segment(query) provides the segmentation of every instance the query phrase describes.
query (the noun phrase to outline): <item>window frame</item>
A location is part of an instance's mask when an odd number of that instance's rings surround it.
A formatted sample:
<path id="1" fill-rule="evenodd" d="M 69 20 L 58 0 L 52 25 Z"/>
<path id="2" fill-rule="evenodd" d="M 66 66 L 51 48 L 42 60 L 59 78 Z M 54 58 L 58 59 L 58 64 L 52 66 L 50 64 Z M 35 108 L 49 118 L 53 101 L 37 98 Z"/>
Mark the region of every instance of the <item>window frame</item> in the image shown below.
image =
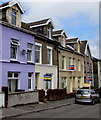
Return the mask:
<path id="1" fill-rule="evenodd" d="M 66 56 L 62 55 L 62 69 L 65 70 L 66 70 Z"/>
<path id="2" fill-rule="evenodd" d="M 53 48 L 49 46 L 47 46 L 47 50 L 48 50 L 50 50 L 50 53 L 47 51 L 47 63 L 48 65 L 52 65 L 53 64 L 52 55 L 53 51 L 52 53 Z M 49 58 L 50 62 L 51 63 L 48 63 L 48 52 L 50 56 L 50 60 Z"/>
<path id="3" fill-rule="evenodd" d="M 42 64 L 42 44 L 39 43 L 35 43 L 35 63 L 38 64 Z M 36 46 L 40 47 L 40 51 L 39 49 L 40 54 L 39 58 L 39 62 L 36 62 Z"/>
<path id="4" fill-rule="evenodd" d="M 33 44 L 31 43 L 27 43 L 27 62 L 32 63 L 32 59 L 33 48 Z M 29 60 L 28 55 L 29 52 L 31 54 L 30 58 L 31 60 Z M 31 45 L 31 48 L 28 47 L 28 45 Z"/>
<path id="5" fill-rule="evenodd" d="M 18 48 L 20 45 L 19 41 L 14 39 L 13 38 L 10 42 L 10 60 L 15 61 L 19 60 L 18 59 Z M 16 55 L 13 55 L 16 57 L 14 58 L 11 57 L 13 56 L 11 50 L 13 49 L 13 50 L 16 49 Z M 15 43 L 14 44 L 14 42 L 15 42 Z M 11 48 L 12 48 L 12 49 L 11 49 Z"/>
<path id="6" fill-rule="evenodd" d="M 77 60 L 73 57 L 69 57 L 69 70 L 72 71 L 76 70 L 76 61 L 74 60 Z M 74 68 L 72 69 L 70 69 L 70 66 Z"/>
<path id="7" fill-rule="evenodd" d="M 11 20 L 11 24 L 16 25 L 17 21 L 17 10 L 13 9 L 12 8 L 12 13 Z"/>
<path id="8" fill-rule="evenodd" d="M 16 80 L 17 84 L 15 86 L 18 90 L 18 84 L 19 86 L 18 82 L 19 84 L 19 72 L 8 72 L 8 89 L 9 93 L 14 92 L 16 91 L 11 91 L 13 90 L 9 91 L 9 80 Z M 18 77 L 13 76 L 16 74 L 18 74 Z M 12 75 L 10 78 L 9 73 L 13 74 Z"/>
<path id="9" fill-rule="evenodd" d="M 47 28 L 47 35 L 49 39 L 51 39 L 52 33 L 51 32 L 51 28 Z"/>
<path id="10" fill-rule="evenodd" d="M 78 61 L 78 71 L 81 71 L 81 62 L 79 58 Z"/>
<path id="11" fill-rule="evenodd" d="M 28 86 L 28 90 L 32 90 L 32 85 L 33 73 L 32 72 L 28 72 Z M 29 79 L 30 81 L 30 88 L 29 85 Z M 30 73 L 31 75 L 30 77 L 29 75 Z"/>
<path id="12" fill-rule="evenodd" d="M 62 88 L 67 88 L 67 77 L 62 77 L 61 80 Z M 64 87 L 63 85 L 64 83 Z"/>

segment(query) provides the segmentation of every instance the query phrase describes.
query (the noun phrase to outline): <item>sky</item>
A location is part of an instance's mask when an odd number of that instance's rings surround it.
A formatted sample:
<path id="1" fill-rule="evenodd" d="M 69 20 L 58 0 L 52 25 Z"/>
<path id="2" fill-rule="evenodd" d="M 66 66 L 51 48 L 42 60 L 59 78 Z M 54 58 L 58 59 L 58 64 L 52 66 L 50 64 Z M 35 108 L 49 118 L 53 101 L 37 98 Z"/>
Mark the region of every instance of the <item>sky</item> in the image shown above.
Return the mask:
<path id="1" fill-rule="evenodd" d="M 30 22 L 40 20 L 47 18 L 51 18 L 55 30 L 64 29 L 65 32 L 68 38 L 73 38 L 78 37 L 81 41 L 84 40 L 88 40 L 88 41 L 92 56 L 99 58 L 100 54 L 99 56 L 99 2 L 100 0 L 62 0 L 19 0 L 25 12 L 22 16 L 22 21 L 26 22 Z M 9 0 L 0 0 L 0 4 L 6 2 L 11 1 Z"/>

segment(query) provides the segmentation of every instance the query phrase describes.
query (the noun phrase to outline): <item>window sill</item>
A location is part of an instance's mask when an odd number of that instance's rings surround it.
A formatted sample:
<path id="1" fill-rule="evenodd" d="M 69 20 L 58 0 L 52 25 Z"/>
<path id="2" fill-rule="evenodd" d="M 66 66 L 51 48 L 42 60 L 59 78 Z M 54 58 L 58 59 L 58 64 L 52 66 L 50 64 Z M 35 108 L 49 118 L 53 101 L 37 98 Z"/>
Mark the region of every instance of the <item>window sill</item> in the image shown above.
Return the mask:
<path id="1" fill-rule="evenodd" d="M 28 62 L 27 60 L 27 64 L 35 65 L 36 64 L 32 62 Z"/>
<path id="2" fill-rule="evenodd" d="M 37 64 L 40 65 L 43 63 L 35 63 L 37 66 Z"/>
<path id="3" fill-rule="evenodd" d="M 59 70 L 62 71 L 67 72 L 69 70 L 61 69 Z"/>
<path id="4" fill-rule="evenodd" d="M 11 63 L 21 63 L 19 61 L 15 60 L 10 60 Z"/>

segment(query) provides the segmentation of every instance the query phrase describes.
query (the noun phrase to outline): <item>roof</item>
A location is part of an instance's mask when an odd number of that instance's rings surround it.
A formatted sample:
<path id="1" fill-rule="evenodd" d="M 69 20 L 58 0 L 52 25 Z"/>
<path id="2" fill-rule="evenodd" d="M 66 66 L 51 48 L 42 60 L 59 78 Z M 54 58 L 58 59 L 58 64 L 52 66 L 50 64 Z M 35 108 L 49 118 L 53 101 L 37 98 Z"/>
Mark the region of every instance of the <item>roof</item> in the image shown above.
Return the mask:
<path id="1" fill-rule="evenodd" d="M 30 28 L 42 26 L 47 25 L 51 22 L 52 24 L 52 22 L 50 18 L 46 19 L 45 19 L 33 22 L 29 23 L 27 23 L 29 27 L 30 25 Z M 53 25 L 52 26 L 53 28 Z"/>
<path id="2" fill-rule="evenodd" d="M 99 62 L 97 61 L 101 62 L 101 59 L 93 57 L 92 58 L 94 62 Z"/>
<path id="3" fill-rule="evenodd" d="M 66 34 L 64 30 L 56 30 L 58 31 L 53 31 L 53 33 L 52 31 L 53 37 L 57 37 L 63 35 L 64 34 L 66 38 L 67 38 Z"/>
<path id="4" fill-rule="evenodd" d="M 17 4 L 22 14 L 24 13 L 24 11 L 21 5 L 18 1 L 19 0 L 12 0 L 12 1 L 5 3 L 1 5 L 0 6 L 0 10 L 14 6 L 16 4 Z"/>
<path id="5" fill-rule="evenodd" d="M 88 42 L 86 39 L 85 41 L 81 41 L 81 44 L 80 49 L 81 53 L 85 54 L 86 47 Z"/>
<path id="6" fill-rule="evenodd" d="M 16 26 L 9 23 L 5 21 L 1 21 L 0 24 L 1 25 L 3 25 L 17 30 L 20 31 L 33 35 L 36 35 L 36 33 L 32 31 L 29 29 L 30 30 L 20 27 L 22 28 L 16 27 Z"/>
<path id="7" fill-rule="evenodd" d="M 70 39 L 66 39 L 66 43 L 68 44 L 73 43 L 77 43 L 79 40 L 79 38 L 72 38 Z"/>

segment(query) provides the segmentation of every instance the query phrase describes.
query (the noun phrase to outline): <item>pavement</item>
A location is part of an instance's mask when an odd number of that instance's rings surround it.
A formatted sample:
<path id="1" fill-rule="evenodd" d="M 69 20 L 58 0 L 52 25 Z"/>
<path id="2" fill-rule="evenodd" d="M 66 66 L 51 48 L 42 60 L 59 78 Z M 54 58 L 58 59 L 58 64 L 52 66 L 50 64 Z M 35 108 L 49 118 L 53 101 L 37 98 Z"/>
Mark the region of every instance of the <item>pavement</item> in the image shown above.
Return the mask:
<path id="1" fill-rule="evenodd" d="M 53 101 L 40 102 L 37 104 L 30 104 L 18 106 L 6 108 L 1 108 L 0 111 L 0 118 L 10 118 L 20 116 L 26 114 L 37 112 L 39 112 L 51 109 L 55 109 L 60 107 L 72 105 L 74 102 L 74 98 L 68 98 L 70 99 L 65 99 L 61 100 Z"/>

